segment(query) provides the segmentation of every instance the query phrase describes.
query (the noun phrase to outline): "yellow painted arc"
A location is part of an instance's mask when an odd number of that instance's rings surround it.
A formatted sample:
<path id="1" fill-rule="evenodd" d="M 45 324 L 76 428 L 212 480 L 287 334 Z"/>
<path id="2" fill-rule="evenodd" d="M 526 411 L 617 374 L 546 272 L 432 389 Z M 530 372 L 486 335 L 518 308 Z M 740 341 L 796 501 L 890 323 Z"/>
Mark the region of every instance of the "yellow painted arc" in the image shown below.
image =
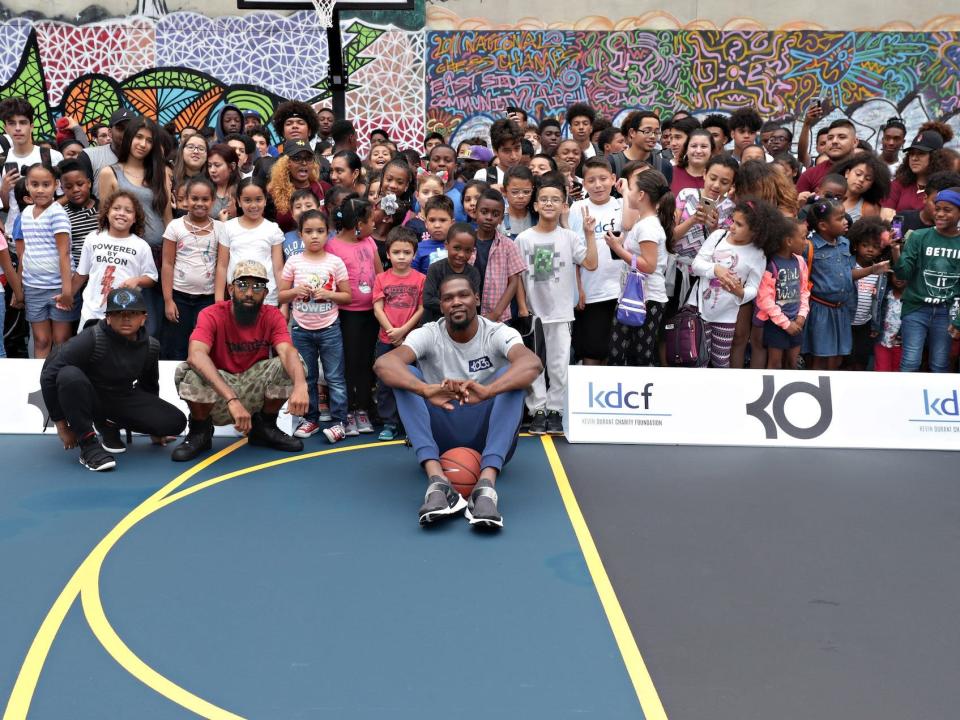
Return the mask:
<path id="1" fill-rule="evenodd" d="M 551 437 L 543 435 L 542 444 L 560 493 L 609 623 L 644 714 L 645 720 L 667 720 L 666 713 L 609 578 L 570 484 Z"/>
<path id="2" fill-rule="evenodd" d="M 122 640 L 108 621 L 101 603 L 98 584 L 99 578 L 99 566 L 98 571 L 84 587 L 81 593 L 81 598 L 84 614 L 92 631 L 101 644 L 117 663 L 139 681 L 159 694 L 204 718 L 215 720 L 243 720 L 243 717 L 219 707 L 191 693 L 165 677 L 143 662 Z"/>
<path id="3" fill-rule="evenodd" d="M 88 564 L 100 548 L 112 546 L 134 523 L 130 523 L 117 535 L 118 530 L 141 509 L 160 500 L 195 475 L 246 443 L 245 438 L 226 447 L 183 472 L 144 501 L 127 515 L 108 535 L 104 537 L 81 564 L 65 586 L 45 617 L 29 648 L 16 680 L 3 715 L 3 720 L 26 720 L 40 675 L 53 642 L 70 608 L 80 593 L 83 579 L 87 572 Z"/>

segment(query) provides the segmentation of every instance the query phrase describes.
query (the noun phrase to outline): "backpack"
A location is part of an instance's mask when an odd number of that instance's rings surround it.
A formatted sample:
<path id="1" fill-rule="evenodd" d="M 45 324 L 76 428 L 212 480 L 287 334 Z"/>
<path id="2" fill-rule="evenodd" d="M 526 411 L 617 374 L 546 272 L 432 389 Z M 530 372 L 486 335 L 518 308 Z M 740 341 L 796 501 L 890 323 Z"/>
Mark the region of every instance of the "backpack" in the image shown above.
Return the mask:
<path id="1" fill-rule="evenodd" d="M 698 278 L 698 282 L 692 285 L 686 299 L 680 306 L 679 311 L 664 324 L 664 341 L 667 366 L 674 367 L 706 367 L 709 362 L 709 347 L 701 316 L 697 307 L 687 304 L 702 278 Z M 724 233 L 715 243 L 714 250 L 719 243 L 728 233 Z"/>
<path id="2" fill-rule="evenodd" d="M 685 305 L 664 325 L 664 341 L 667 365 L 673 367 L 705 367 L 709 361 L 709 349 L 701 315 L 695 306 Z"/>

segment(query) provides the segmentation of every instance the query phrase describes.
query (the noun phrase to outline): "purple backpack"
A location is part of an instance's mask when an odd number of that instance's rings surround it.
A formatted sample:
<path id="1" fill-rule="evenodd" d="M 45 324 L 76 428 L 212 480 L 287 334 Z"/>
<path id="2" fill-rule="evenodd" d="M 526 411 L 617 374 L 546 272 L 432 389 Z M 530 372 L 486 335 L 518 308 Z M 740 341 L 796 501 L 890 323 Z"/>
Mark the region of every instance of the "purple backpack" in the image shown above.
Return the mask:
<path id="1" fill-rule="evenodd" d="M 705 367 L 709 360 L 709 351 L 701 317 L 696 307 L 689 305 L 684 305 L 674 316 L 667 321 L 664 327 L 664 339 L 667 365 L 675 367 Z"/>

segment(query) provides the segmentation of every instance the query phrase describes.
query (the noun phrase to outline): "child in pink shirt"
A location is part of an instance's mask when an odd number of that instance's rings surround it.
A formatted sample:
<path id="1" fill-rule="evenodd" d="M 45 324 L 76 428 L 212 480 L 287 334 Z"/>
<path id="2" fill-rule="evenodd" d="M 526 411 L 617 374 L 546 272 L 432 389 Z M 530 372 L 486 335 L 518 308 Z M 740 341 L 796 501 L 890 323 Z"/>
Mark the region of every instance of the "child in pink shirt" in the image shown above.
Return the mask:
<path id="1" fill-rule="evenodd" d="M 298 223 L 304 249 L 302 253 L 291 255 L 284 265 L 278 286 L 280 304 L 291 303 L 293 319 L 291 336 L 294 345 L 305 363 L 309 396 L 309 410 L 293 435 L 306 439 L 319 432 L 318 362 L 322 366 L 329 394 L 331 414 L 334 424 L 323 431 L 331 444 L 346 437 L 344 425 L 347 413 L 347 396 L 344 372 L 344 356 L 338 306 L 352 301 L 347 269 L 342 259 L 325 250 L 328 231 L 326 217 L 320 210 L 308 210 L 300 216 Z"/>
<path id="2" fill-rule="evenodd" d="M 377 275 L 373 289 L 374 312 L 381 328 L 376 349 L 376 357 L 383 355 L 401 344 L 408 333 L 418 325 L 424 311 L 423 304 L 424 275 L 411 267 L 417 248 L 416 234 L 406 226 L 392 228 L 386 239 L 386 248 L 391 264 L 391 268 Z M 392 441 L 398 436 L 399 418 L 392 390 L 378 379 L 377 390 L 377 403 L 378 413 L 384 425 L 379 437 L 380 441 Z"/>

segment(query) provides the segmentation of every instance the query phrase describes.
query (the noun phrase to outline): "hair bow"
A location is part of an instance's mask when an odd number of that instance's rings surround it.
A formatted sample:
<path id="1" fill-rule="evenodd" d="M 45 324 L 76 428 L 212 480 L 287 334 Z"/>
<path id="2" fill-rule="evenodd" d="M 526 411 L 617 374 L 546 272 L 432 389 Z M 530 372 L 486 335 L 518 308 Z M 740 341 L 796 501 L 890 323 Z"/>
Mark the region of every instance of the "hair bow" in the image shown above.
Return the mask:
<path id="1" fill-rule="evenodd" d="M 396 195 L 392 193 L 388 193 L 381 198 L 379 205 L 386 215 L 391 216 L 395 214 L 399 208 Z"/>

